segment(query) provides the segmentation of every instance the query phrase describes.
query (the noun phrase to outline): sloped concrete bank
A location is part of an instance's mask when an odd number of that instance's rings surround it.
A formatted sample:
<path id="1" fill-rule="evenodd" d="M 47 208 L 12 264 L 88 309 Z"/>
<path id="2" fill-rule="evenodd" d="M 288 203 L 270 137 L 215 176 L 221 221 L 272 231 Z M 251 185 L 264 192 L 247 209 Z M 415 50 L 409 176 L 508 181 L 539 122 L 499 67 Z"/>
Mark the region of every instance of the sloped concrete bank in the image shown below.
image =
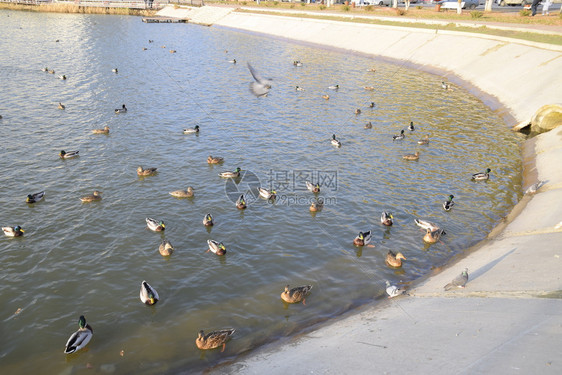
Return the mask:
<path id="1" fill-rule="evenodd" d="M 443 270 L 437 270 L 419 283 L 409 296 L 399 297 L 374 306 L 366 306 L 311 332 L 260 348 L 229 364 L 209 369 L 209 373 L 250 374 L 303 374 L 307 373 L 334 374 L 459 374 L 562 373 L 559 349 L 562 345 L 562 148 L 562 126 L 525 142 L 523 149 L 525 188 L 539 180 L 545 181 L 535 194 L 526 194 L 509 216 L 487 239 Z M 544 104 L 562 102 L 562 47 L 475 34 L 360 24 L 233 12 L 219 20 L 215 25 L 388 58 L 414 64 L 421 69 L 441 73 L 448 79 L 472 85 L 482 92 L 493 97 L 506 108 L 513 122 L 529 121 L 535 111 Z M 469 268 L 469 280 L 466 288 L 447 292 L 442 288 L 465 268 Z"/>

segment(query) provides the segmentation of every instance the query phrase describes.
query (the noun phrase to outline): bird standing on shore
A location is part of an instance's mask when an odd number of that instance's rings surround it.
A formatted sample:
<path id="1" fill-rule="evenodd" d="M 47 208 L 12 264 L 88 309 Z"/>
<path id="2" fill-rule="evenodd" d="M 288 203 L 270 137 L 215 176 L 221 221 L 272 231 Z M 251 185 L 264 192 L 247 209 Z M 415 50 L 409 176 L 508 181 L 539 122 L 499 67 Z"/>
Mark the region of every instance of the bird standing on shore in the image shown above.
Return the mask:
<path id="1" fill-rule="evenodd" d="M 468 280 L 468 268 L 465 268 L 462 272 L 462 273 L 457 276 L 449 283 L 444 286 L 444 288 L 446 291 L 450 290 L 454 288 L 465 288 L 465 286 Z"/>

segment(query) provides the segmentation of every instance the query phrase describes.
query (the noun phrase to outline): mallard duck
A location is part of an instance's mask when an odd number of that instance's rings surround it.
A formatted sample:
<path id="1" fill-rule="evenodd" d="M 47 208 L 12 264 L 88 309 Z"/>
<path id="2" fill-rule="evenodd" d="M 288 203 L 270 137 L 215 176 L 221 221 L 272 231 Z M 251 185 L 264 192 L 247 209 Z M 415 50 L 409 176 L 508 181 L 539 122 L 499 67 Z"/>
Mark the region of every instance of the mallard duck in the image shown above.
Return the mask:
<path id="1" fill-rule="evenodd" d="M 235 329 L 226 329 L 224 330 L 219 330 L 211 332 L 206 335 L 203 330 L 199 331 L 198 336 L 195 342 L 197 347 L 202 350 L 213 349 L 222 346 L 221 352 L 225 351 L 225 344 L 235 331 Z"/>
<path id="2" fill-rule="evenodd" d="M 438 225 L 434 223 L 427 221 L 418 219 L 414 219 L 415 223 L 420 227 L 426 230 L 434 231 L 440 229 Z"/>
<path id="3" fill-rule="evenodd" d="M 53 74 L 55 74 L 55 70 L 51 69 L 50 70 L 49 68 L 48 73 Z"/>
<path id="4" fill-rule="evenodd" d="M 153 40 L 148 40 L 149 43 L 153 43 L 155 41 Z"/>
<path id="5" fill-rule="evenodd" d="M 447 291 L 454 288 L 465 288 L 465 286 L 468 280 L 468 268 L 464 268 L 464 270 L 449 283 L 444 286 L 444 289 Z"/>
<path id="6" fill-rule="evenodd" d="M 369 244 L 372 238 L 371 234 L 371 230 L 366 232 L 359 232 L 359 233 L 355 238 L 353 242 L 355 246 L 365 246 Z"/>
<path id="7" fill-rule="evenodd" d="M 383 211 L 381 215 L 381 223 L 386 226 L 392 226 L 393 224 L 393 217 L 392 213 L 384 211 Z"/>
<path id="8" fill-rule="evenodd" d="M 394 135 L 393 137 L 393 141 L 398 140 L 403 140 L 405 138 L 404 129 L 402 129 L 399 135 Z"/>
<path id="9" fill-rule="evenodd" d="M 203 220 L 204 227 L 205 226 L 213 226 L 214 224 L 213 218 L 211 214 L 209 213 L 207 214 L 206 214 Z"/>
<path id="10" fill-rule="evenodd" d="M 318 183 L 314 184 L 308 181 L 305 182 L 305 183 L 308 190 L 311 192 L 316 194 L 320 192 L 320 186 Z"/>
<path id="11" fill-rule="evenodd" d="M 489 169 L 488 167 L 485 172 L 483 172 L 477 173 L 472 175 L 471 179 L 475 181 L 479 181 L 488 180 L 489 178 L 489 174 L 491 171 L 490 167 Z"/>
<path id="12" fill-rule="evenodd" d="M 276 191 L 274 190 L 270 190 L 260 187 L 258 189 L 260 197 L 267 199 L 275 199 L 276 197 Z"/>
<path id="13" fill-rule="evenodd" d="M 450 211 L 454 205 L 455 204 L 453 201 L 454 195 L 449 195 L 448 199 L 443 204 L 443 209 L 446 211 Z"/>
<path id="14" fill-rule="evenodd" d="M 303 66 L 303 63 L 302 62 L 297 60 L 298 61 L 294 61 L 293 64 L 294 66 L 301 67 Z"/>
<path id="15" fill-rule="evenodd" d="M 58 108 L 58 109 L 63 110 L 65 109 L 65 105 L 64 105 L 60 102 L 59 101 Z"/>
<path id="16" fill-rule="evenodd" d="M 116 74 L 118 73 L 118 69 L 117 68 L 113 68 L 115 69 L 112 69 L 112 72 Z"/>
<path id="17" fill-rule="evenodd" d="M 411 121 L 409 127 L 408 125 L 408 130 L 410 131 L 414 131 L 415 129 L 413 122 L 414 121 Z"/>
<path id="18" fill-rule="evenodd" d="M 375 102 L 370 102 L 369 107 L 370 108 L 374 108 L 376 106 Z"/>
<path id="19" fill-rule="evenodd" d="M 143 47 L 142 50 L 145 51 L 148 49 L 145 47 Z"/>
<path id="20" fill-rule="evenodd" d="M 334 134 L 332 135 L 331 144 L 334 145 L 336 147 L 341 147 L 341 143 L 337 138 L 336 140 L 336 135 Z"/>
<path id="21" fill-rule="evenodd" d="M 195 125 L 195 127 L 193 128 L 188 128 L 183 130 L 183 132 L 184 134 L 188 134 L 199 133 L 200 127 L 199 129 L 199 125 Z"/>
<path id="22" fill-rule="evenodd" d="M 74 151 L 69 151 L 61 150 L 60 154 L 59 152 L 59 157 L 63 159 L 67 159 L 79 156 L 79 152 L 78 150 Z"/>
<path id="23" fill-rule="evenodd" d="M 207 252 L 211 251 L 217 255 L 221 256 L 226 254 L 226 249 L 225 245 L 221 242 L 220 242 L 213 240 L 208 240 L 207 242 L 209 247 L 207 251 Z"/>
<path id="24" fill-rule="evenodd" d="M 218 164 L 224 162 L 224 158 L 220 157 L 212 157 L 210 154 L 208 158 L 207 157 L 207 162 L 210 164 Z"/>
<path id="25" fill-rule="evenodd" d="M 117 114 L 122 113 L 126 113 L 127 111 L 127 109 L 124 103 L 121 108 L 115 109 L 115 113 Z"/>
<path id="26" fill-rule="evenodd" d="M 398 268 L 402 266 L 402 260 L 407 260 L 407 259 L 401 252 L 395 253 L 390 250 L 389 250 L 386 256 L 386 261 L 387 265 L 392 266 L 390 267 Z"/>
<path id="27" fill-rule="evenodd" d="M 60 75 L 58 78 L 62 80 L 66 80 L 67 79 L 66 75 Z"/>
<path id="28" fill-rule="evenodd" d="M 24 232 L 24 230 L 18 225 L 19 226 L 11 227 L 2 227 L 2 229 L 5 235 L 9 237 L 18 237 L 23 236 Z"/>
<path id="29" fill-rule="evenodd" d="M 386 293 L 388 294 L 388 298 L 392 298 L 400 295 L 404 293 L 404 291 L 394 285 L 391 285 L 389 281 L 386 281 Z"/>
<path id="30" fill-rule="evenodd" d="M 146 217 L 148 218 L 144 219 L 146 220 L 147 226 L 150 230 L 155 231 L 164 231 L 166 227 L 165 223 L 162 221 L 158 221 L 154 219 Z"/>
<path id="31" fill-rule="evenodd" d="M 312 285 L 301 286 L 289 289 L 289 285 L 286 285 L 284 292 L 281 293 L 281 299 L 288 303 L 298 303 L 302 301 L 305 305 L 305 299 L 308 294 L 312 288 Z"/>
<path id="32" fill-rule="evenodd" d="M 178 51 L 171 49 L 168 51 L 171 53 L 175 53 Z"/>
<path id="33" fill-rule="evenodd" d="M 145 169 L 141 166 L 140 165 L 137 169 L 137 175 L 140 176 L 149 176 L 153 175 L 157 172 L 157 168 L 147 168 Z"/>
<path id="34" fill-rule="evenodd" d="M 169 256 L 173 253 L 174 249 L 173 245 L 167 240 L 163 240 L 159 246 L 159 251 L 162 256 L 167 257 L 165 256 Z"/>
<path id="35" fill-rule="evenodd" d="M 364 128 L 367 129 L 372 129 L 372 124 L 371 122 L 367 122 L 369 123 L 365 124 Z"/>
<path id="36" fill-rule="evenodd" d="M 446 234 L 446 233 L 443 229 L 432 230 L 428 228 L 426 233 L 423 238 L 424 242 L 432 244 L 438 242 L 441 236 Z"/>
<path id="37" fill-rule="evenodd" d="M 243 193 L 238 199 L 236 202 L 236 207 L 239 209 L 246 209 L 247 207 L 247 205 Z"/>
<path id="38" fill-rule="evenodd" d="M 328 89 L 334 90 L 338 90 L 339 89 L 339 85 L 335 84 L 337 85 L 332 85 L 328 86 Z"/>
<path id="39" fill-rule="evenodd" d="M 44 197 L 45 193 L 45 191 L 40 191 L 42 192 L 27 195 L 26 202 L 29 203 L 35 203 L 39 201 Z"/>
<path id="40" fill-rule="evenodd" d="M 330 96 L 328 95 L 322 95 L 322 98 L 326 100 L 329 100 L 330 98 Z"/>
<path id="41" fill-rule="evenodd" d="M 47 72 L 49 71 L 48 67 L 46 67 L 42 69 L 42 71 Z"/>
<path id="42" fill-rule="evenodd" d="M 141 284 L 140 292 L 139 297 L 140 295 L 140 300 L 147 305 L 152 305 L 156 304 L 159 300 L 159 296 L 156 290 L 152 287 L 145 281 L 143 280 Z"/>
<path id="43" fill-rule="evenodd" d="M 232 59 L 228 61 L 229 63 L 236 64 L 237 63 L 236 59 Z"/>
<path id="44" fill-rule="evenodd" d="M 219 176 L 223 178 L 236 178 L 240 177 L 240 174 L 241 170 L 238 166 L 234 171 L 231 172 L 229 171 L 219 173 Z"/>
<path id="45" fill-rule="evenodd" d="M 369 72 L 376 72 L 376 68 L 370 68 L 366 70 Z"/>
<path id="46" fill-rule="evenodd" d="M 305 89 L 299 86 L 295 86 L 295 90 L 298 91 L 305 91 Z"/>
<path id="47" fill-rule="evenodd" d="M 450 89 L 450 85 L 447 83 L 443 81 L 441 83 L 441 87 L 446 90 L 449 90 Z"/>
<path id="48" fill-rule="evenodd" d="M 67 354 L 73 353 L 84 348 L 88 344 L 91 339 L 93 335 L 93 330 L 91 326 L 87 324 L 85 318 L 82 314 L 79 319 L 79 329 L 71 335 L 66 344 L 65 348 L 64 353 Z"/>
<path id="49" fill-rule="evenodd" d="M 91 202 L 98 201 L 102 200 L 101 194 L 103 193 L 97 190 L 93 192 L 93 194 L 82 197 L 79 199 L 83 202 Z"/>
<path id="50" fill-rule="evenodd" d="M 376 88 L 375 87 L 371 86 L 366 86 L 365 85 L 364 90 L 371 91 L 372 91 Z"/>
<path id="51" fill-rule="evenodd" d="M 361 109 L 357 108 L 359 109 L 357 109 L 354 111 L 355 115 L 357 115 L 361 114 Z"/>
<path id="52" fill-rule="evenodd" d="M 178 190 L 170 192 L 169 194 L 175 197 L 180 198 L 190 198 L 194 196 L 194 191 L 192 187 L 190 186 L 188 186 L 186 190 Z"/>
<path id="53" fill-rule="evenodd" d="M 309 208 L 309 211 L 312 212 L 317 212 L 322 210 L 323 208 L 324 202 L 322 198 L 318 198 L 315 202 L 312 202 Z"/>
<path id="54" fill-rule="evenodd" d="M 409 154 L 403 155 L 403 159 L 408 160 L 418 160 L 419 158 L 419 151 L 417 151 L 413 154 Z"/>
<path id="55" fill-rule="evenodd" d="M 425 135 L 425 137 L 424 138 L 417 141 L 417 143 L 421 145 L 425 145 L 429 144 L 429 135 Z"/>
<path id="56" fill-rule="evenodd" d="M 109 134 L 110 129 L 109 126 L 104 126 L 104 128 L 102 129 L 96 129 L 92 130 L 92 133 L 97 134 Z"/>

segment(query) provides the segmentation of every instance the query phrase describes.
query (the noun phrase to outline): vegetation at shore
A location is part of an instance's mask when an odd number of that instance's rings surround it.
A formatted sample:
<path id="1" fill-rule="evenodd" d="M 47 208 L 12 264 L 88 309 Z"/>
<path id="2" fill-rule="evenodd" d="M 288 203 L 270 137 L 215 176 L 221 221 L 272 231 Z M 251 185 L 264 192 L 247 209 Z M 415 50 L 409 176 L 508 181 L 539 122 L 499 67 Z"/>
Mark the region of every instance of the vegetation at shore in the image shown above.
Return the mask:
<path id="1" fill-rule="evenodd" d="M 136 9 L 120 7 L 116 8 L 80 6 L 75 4 L 69 4 L 51 3 L 40 5 L 31 5 L 23 4 L 3 3 L 0 2 L 0 9 L 4 9 L 39 12 L 64 13 L 100 14 L 130 15 L 141 16 L 153 16 L 156 12 L 156 10 L 148 9 Z"/>

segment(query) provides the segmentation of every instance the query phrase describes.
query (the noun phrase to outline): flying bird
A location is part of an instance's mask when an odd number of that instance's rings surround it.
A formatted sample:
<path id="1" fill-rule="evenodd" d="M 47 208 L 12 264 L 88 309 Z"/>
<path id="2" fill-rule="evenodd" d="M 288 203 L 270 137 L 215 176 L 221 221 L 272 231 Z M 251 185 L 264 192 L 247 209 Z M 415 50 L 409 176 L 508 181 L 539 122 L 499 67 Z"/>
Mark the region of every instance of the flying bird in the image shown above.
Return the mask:
<path id="1" fill-rule="evenodd" d="M 255 81 L 250 83 L 250 89 L 253 94 L 257 97 L 262 97 L 267 96 L 271 88 L 272 80 L 263 78 L 259 75 L 249 63 L 246 63 Z"/>

